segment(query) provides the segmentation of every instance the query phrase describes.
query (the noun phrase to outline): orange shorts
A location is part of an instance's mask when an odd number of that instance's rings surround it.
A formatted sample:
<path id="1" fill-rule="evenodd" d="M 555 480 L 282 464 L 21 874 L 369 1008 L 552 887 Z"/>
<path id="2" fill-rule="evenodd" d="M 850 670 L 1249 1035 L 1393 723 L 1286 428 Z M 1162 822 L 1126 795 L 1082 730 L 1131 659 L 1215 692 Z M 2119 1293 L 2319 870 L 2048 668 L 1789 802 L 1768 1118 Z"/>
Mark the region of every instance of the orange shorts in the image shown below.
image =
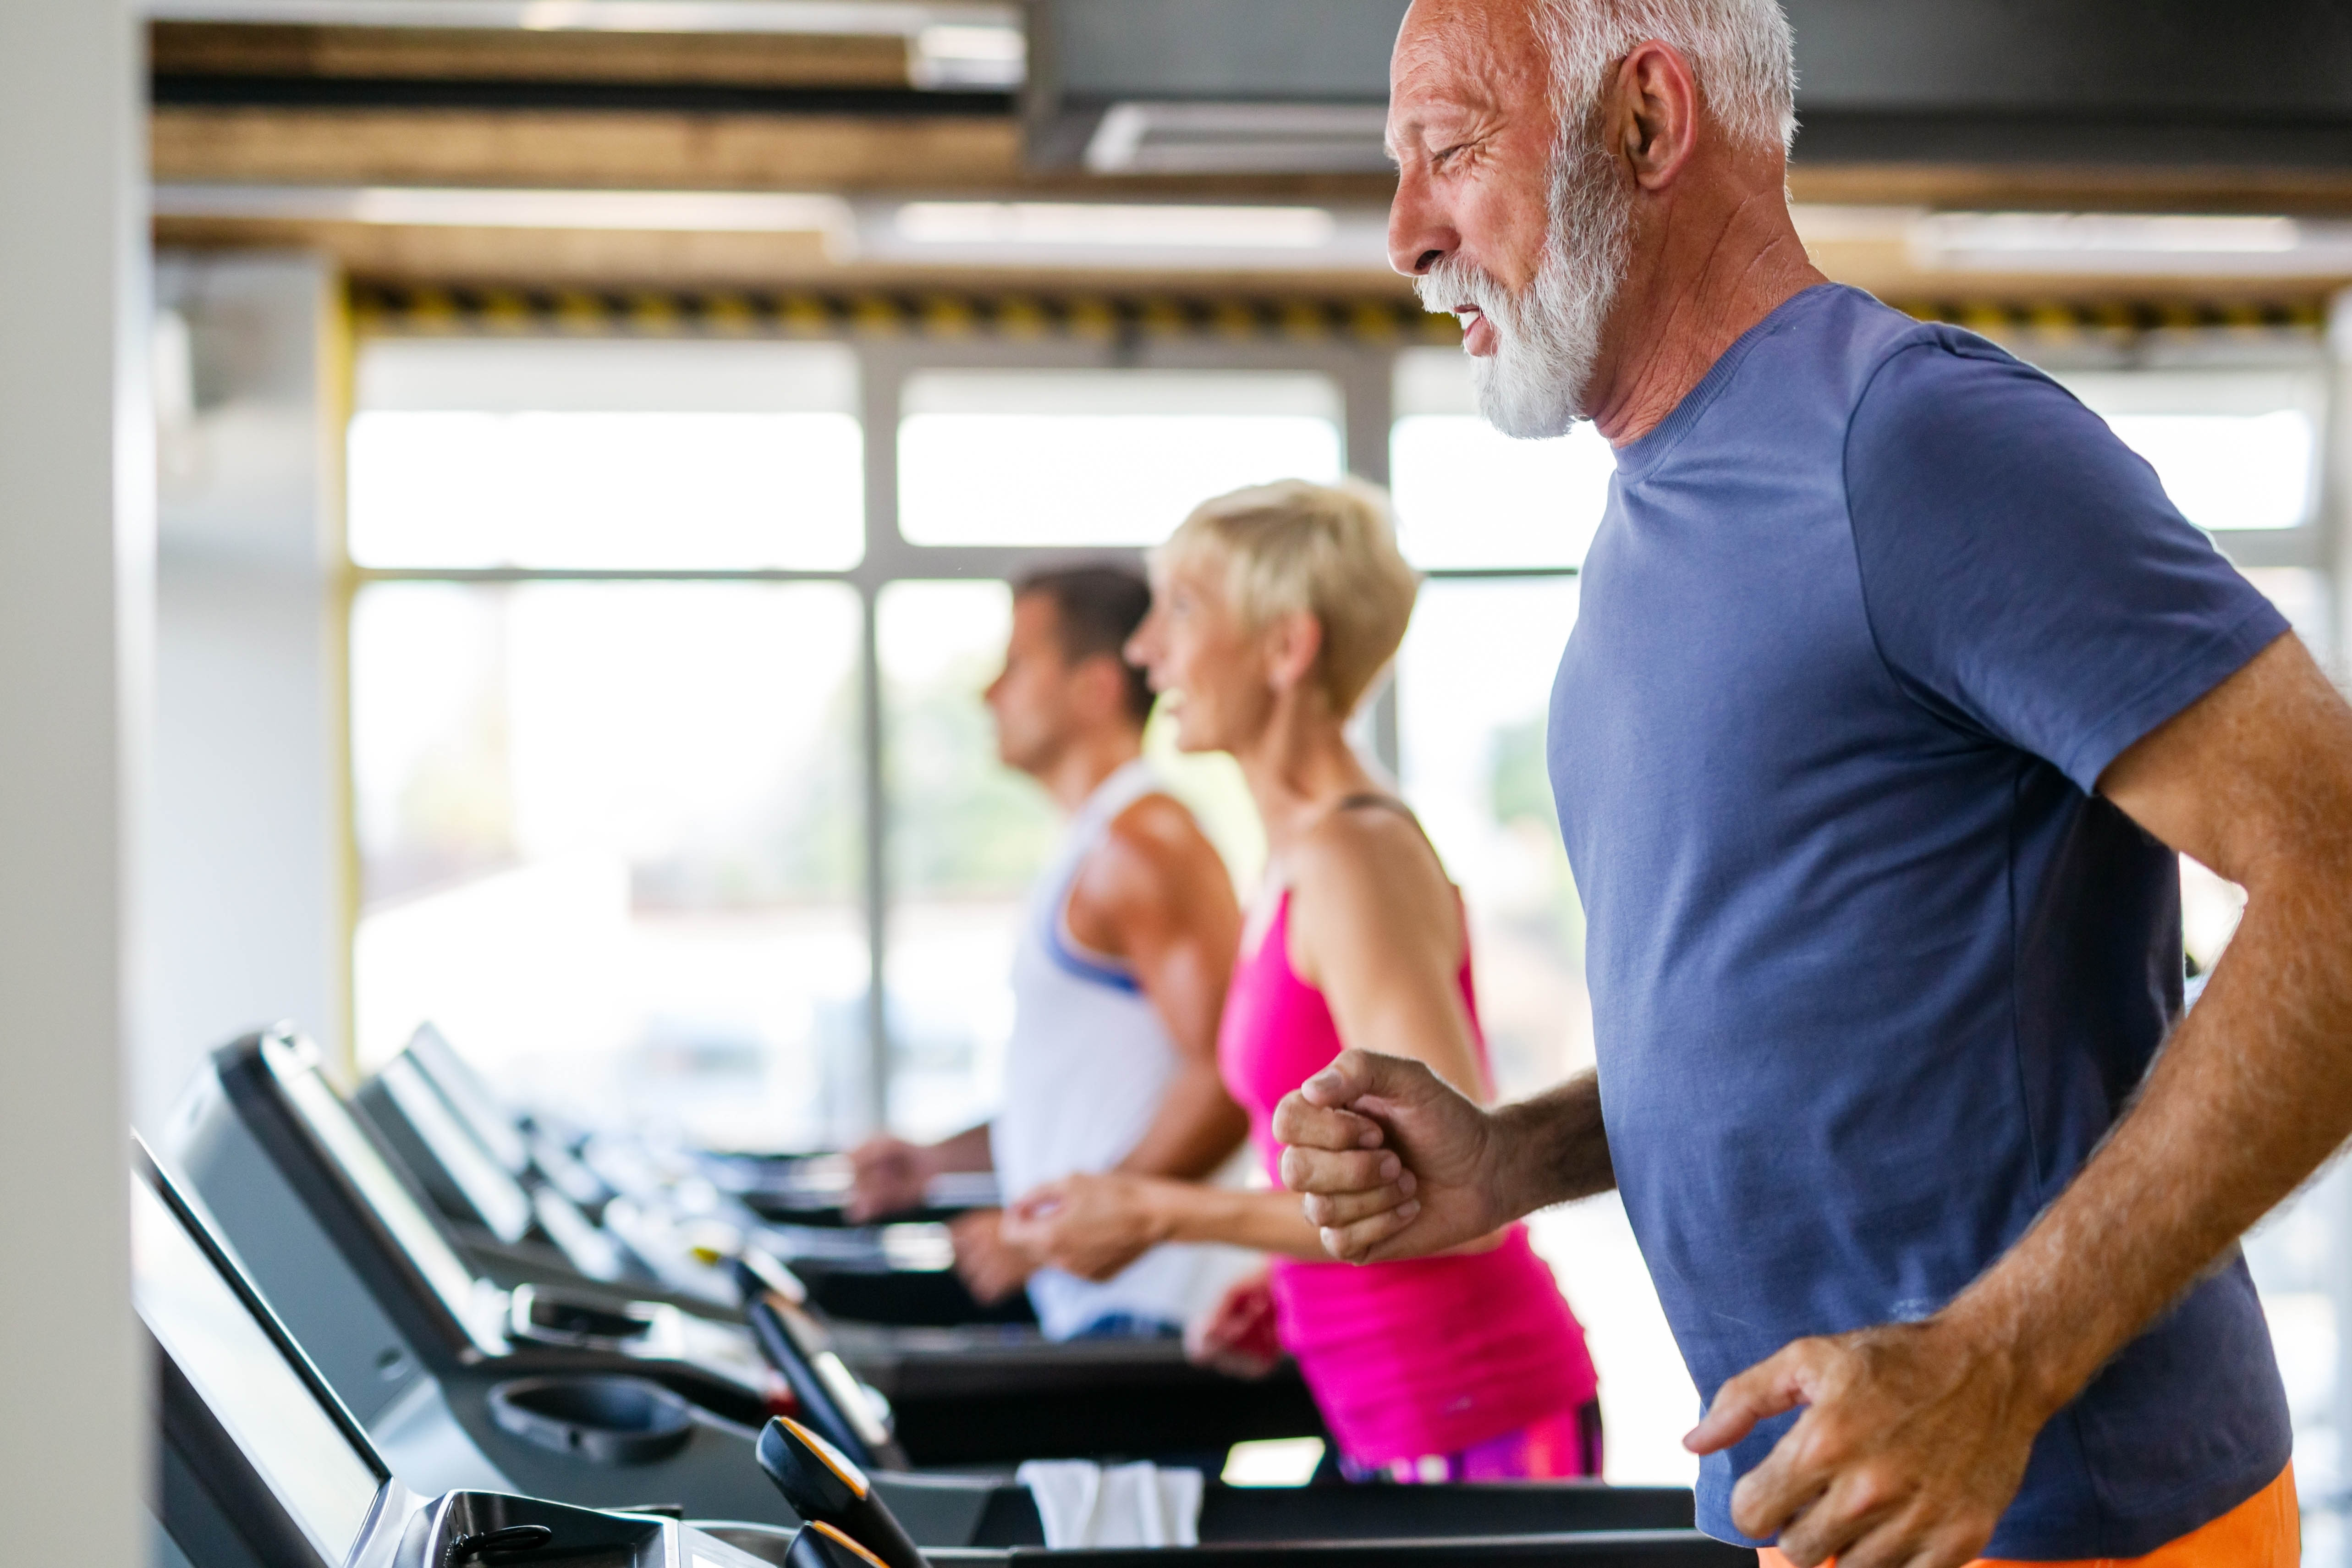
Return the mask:
<path id="1" fill-rule="evenodd" d="M 2297 1568 L 2301 1552 L 2298 1501 L 2291 1466 L 2261 1491 L 2220 1518 L 2138 1558 L 2087 1560 L 2077 1563 L 2042 1564 L 2039 1568 Z M 1774 1547 L 1759 1549 L 1760 1568 L 1792 1568 L 1786 1557 Z M 2003 1560 L 1983 1559 L 1969 1568 L 2027 1568 Z"/>

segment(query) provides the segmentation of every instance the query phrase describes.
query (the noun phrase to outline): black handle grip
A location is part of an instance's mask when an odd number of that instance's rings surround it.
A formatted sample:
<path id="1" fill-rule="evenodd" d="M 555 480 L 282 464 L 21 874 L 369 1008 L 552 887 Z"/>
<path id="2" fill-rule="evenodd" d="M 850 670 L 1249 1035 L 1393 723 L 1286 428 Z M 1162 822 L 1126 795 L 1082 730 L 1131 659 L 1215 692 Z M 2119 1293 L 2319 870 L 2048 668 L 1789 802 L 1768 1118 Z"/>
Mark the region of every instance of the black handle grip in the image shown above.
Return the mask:
<path id="1" fill-rule="evenodd" d="M 833 1526 L 890 1568 L 924 1568 L 926 1559 L 885 1503 L 876 1495 L 862 1470 L 808 1427 L 785 1418 L 772 1419 L 760 1436 L 755 1453 L 758 1463 L 802 1521 Z"/>
<path id="2" fill-rule="evenodd" d="M 874 1466 L 877 1458 L 817 1372 L 813 1362 L 773 1304 L 761 1294 L 746 1298 L 745 1317 L 763 1354 L 784 1377 L 808 1423 L 857 1466 Z"/>

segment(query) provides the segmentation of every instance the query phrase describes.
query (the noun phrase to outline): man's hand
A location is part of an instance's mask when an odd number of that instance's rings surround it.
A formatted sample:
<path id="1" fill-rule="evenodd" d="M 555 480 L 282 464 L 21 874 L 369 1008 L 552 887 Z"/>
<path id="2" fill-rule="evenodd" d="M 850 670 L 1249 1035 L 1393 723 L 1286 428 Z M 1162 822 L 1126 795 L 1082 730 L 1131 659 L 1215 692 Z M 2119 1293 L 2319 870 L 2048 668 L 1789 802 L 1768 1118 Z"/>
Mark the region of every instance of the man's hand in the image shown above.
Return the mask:
<path id="1" fill-rule="evenodd" d="M 853 1180 L 844 1211 L 852 1222 L 863 1223 L 919 1207 L 929 1181 L 937 1173 L 934 1151 L 886 1134 L 870 1139 L 848 1152 Z"/>
<path id="2" fill-rule="evenodd" d="M 1077 1173 L 1043 1184 L 1009 1205 L 1004 1227 L 1007 1238 L 1041 1261 L 1088 1280 L 1108 1281 L 1167 1237 L 1167 1226 L 1152 1203 L 1153 1180 L 1118 1173 Z"/>
<path id="3" fill-rule="evenodd" d="M 974 1210 L 957 1217 L 950 1226 L 957 1273 L 976 1300 L 984 1305 L 995 1305 L 1020 1290 L 1038 1265 L 1034 1258 L 1003 1236 L 1001 1209 Z"/>
<path id="4" fill-rule="evenodd" d="M 1304 1210 L 1333 1258 L 1358 1263 L 1429 1255 L 1483 1237 L 1517 1216 L 1502 1192 L 1494 1118 L 1418 1061 L 1349 1048 L 1277 1106 L 1271 1130 L 1285 1148 L 1279 1170 L 1285 1186 L 1305 1195 Z"/>
<path id="5" fill-rule="evenodd" d="M 1703 1422 L 1684 1439 L 1688 1449 L 1708 1455 L 1738 1443 L 1759 1422 L 1803 1405 L 1804 1415 L 1732 1493 L 1732 1521 L 1752 1538 L 1779 1537 L 1778 1546 L 1798 1568 L 1811 1568 L 1833 1557 L 1842 1568 L 1955 1568 L 1978 1557 L 2021 1484 L 2032 1440 L 2053 1411 L 2047 1400 L 2031 1396 L 2010 1357 L 1948 1320 L 1934 1320 L 1798 1341 L 1721 1386 Z"/>

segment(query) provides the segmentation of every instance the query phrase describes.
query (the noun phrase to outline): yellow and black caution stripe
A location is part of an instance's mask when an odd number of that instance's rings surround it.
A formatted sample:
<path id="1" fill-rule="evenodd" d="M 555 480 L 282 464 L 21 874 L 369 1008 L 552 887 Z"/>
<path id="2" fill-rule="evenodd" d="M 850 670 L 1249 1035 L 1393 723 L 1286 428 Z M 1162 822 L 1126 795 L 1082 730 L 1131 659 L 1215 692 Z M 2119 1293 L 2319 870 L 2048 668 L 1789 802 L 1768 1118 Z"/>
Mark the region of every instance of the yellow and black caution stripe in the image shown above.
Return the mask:
<path id="1" fill-rule="evenodd" d="M 1099 296 L 834 294 L 748 291 L 606 291 L 424 287 L 360 282 L 352 289 L 353 320 L 362 331 L 389 334 L 820 337 L 871 335 L 1118 340 L 1161 337 L 1455 342 L 1460 335 L 1452 317 L 1428 314 L 1410 301 Z"/>
<path id="2" fill-rule="evenodd" d="M 353 320 L 362 331 L 389 334 L 771 337 L 833 338 L 856 335 L 1128 340 L 1174 337 L 1453 344 L 1460 336 L 1452 317 L 1425 313 L 1410 300 L 1014 295 L 544 289 L 415 286 L 358 281 L 352 288 Z M 2327 305 L 2315 298 L 2240 301 L 2114 300 L 2089 303 L 1897 300 L 1890 302 L 1918 319 L 1951 322 L 1989 335 L 2126 339 L 2168 331 L 2311 333 L 2324 327 Z"/>
<path id="3" fill-rule="evenodd" d="M 2134 337 L 2152 332 L 2231 331 L 2309 333 L 2325 328 L 2326 301 L 2315 297 L 2278 300 L 2203 301 L 2182 300 L 2042 302 L 1895 300 L 1889 302 L 1916 319 L 1951 323 L 1994 338 L 2019 335 Z"/>

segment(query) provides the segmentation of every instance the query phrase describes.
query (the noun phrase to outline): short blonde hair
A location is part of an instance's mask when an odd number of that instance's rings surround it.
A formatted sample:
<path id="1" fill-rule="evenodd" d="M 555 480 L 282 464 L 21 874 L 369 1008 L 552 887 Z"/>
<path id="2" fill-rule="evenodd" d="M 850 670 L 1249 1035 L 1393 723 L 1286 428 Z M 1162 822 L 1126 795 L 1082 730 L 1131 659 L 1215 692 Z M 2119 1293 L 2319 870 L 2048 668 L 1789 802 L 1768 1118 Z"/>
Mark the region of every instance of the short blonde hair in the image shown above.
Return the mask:
<path id="1" fill-rule="evenodd" d="M 1235 490 L 1199 505 L 1152 557 L 1161 568 L 1211 557 L 1223 562 L 1230 603 L 1244 626 L 1255 632 L 1282 615 L 1304 611 L 1315 616 L 1323 633 L 1317 674 L 1334 711 L 1343 718 L 1351 713 L 1400 647 L 1417 595 L 1419 578 L 1401 554 L 1386 495 L 1375 486 L 1351 479 L 1331 486 L 1290 479 Z"/>

